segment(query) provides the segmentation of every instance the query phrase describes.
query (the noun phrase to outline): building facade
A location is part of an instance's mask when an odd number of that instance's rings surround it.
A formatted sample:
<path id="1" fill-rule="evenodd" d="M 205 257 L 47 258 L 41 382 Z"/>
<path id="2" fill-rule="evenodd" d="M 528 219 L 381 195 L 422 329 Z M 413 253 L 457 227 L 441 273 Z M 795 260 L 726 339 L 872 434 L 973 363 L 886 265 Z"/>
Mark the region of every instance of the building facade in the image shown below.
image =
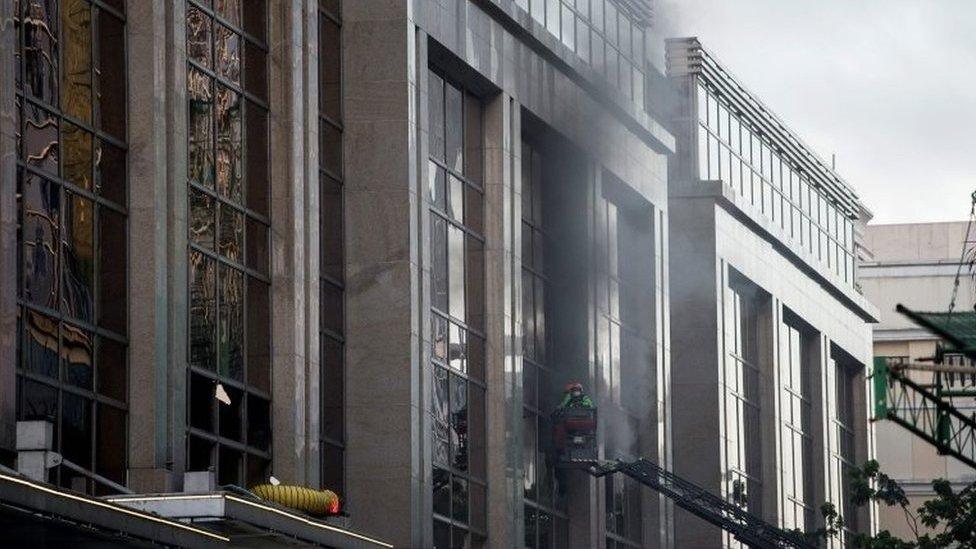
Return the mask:
<path id="1" fill-rule="evenodd" d="M 212 471 L 216 485 L 248 486 L 269 480 L 339 490 L 352 527 L 398 547 L 639 547 L 673 545 L 673 510 L 657 496 L 620 479 L 598 480 L 553 466 L 549 416 L 566 382 L 580 380 L 600 405 L 599 455 L 609 458 L 641 455 L 671 465 L 668 273 L 668 160 L 676 141 L 653 111 L 652 79 L 664 69 L 645 0 L 408 0 L 397 2 L 246 0 L 17 0 L 0 3 L 0 382 L 0 444 L 4 464 L 14 465 L 17 421 L 46 421 L 52 425 L 53 447 L 66 461 L 47 472 L 50 484 L 94 496 L 182 491 L 186 473 Z"/>
<path id="2" fill-rule="evenodd" d="M 935 355 L 937 339 L 894 310 L 901 303 L 912 310 L 944 312 L 948 311 L 955 292 L 956 311 L 968 311 L 976 301 L 976 288 L 966 265 L 962 266 L 958 289 L 953 292 L 963 250 L 969 247 L 966 241 L 967 222 L 868 225 L 865 240 L 874 257 L 861 266 L 861 282 L 865 293 L 880 309 L 879 321 L 874 330 L 874 354 L 913 363 Z M 941 478 L 951 481 L 955 487 L 968 485 L 976 479 L 976 472 L 953 457 L 939 456 L 934 446 L 894 423 L 882 421 L 875 424 L 877 454 L 881 469 L 904 488 L 913 511 L 935 495 L 930 481 Z M 902 511 L 882 507 L 879 511 L 879 527 L 903 538 L 911 537 L 913 533 Z M 923 384 L 932 383 L 931 373 L 913 372 L 913 380 Z M 965 414 L 972 414 L 973 408 L 964 406 L 963 398 L 952 401 Z M 963 364 L 966 359 L 961 356 L 946 356 L 946 363 Z"/>
<path id="3" fill-rule="evenodd" d="M 854 510 L 849 503 L 849 469 L 874 455 L 868 420 L 867 378 L 871 362 L 871 326 L 877 312 L 858 289 L 857 256 L 864 251 L 856 228 L 866 213 L 852 189 L 693 38 L 668 40 L 666 66 L 679 94 L 672 127 L 678 145 L 669 172 L 672 402 L 696 402 L 695 406 L 672 407 L 674 471 L 783 528 L 810 531 L 821 525 L 820 504 L 832 501 L 851 531 L 871 531 L 874 519 L 871 509 Z M 738 545 L 718 529 L 697 527 L 694 516 L 678 512 L 674 523 L 677 547 L 713 547 Z"/>
<path id="4" fill-rule="evenodd" d="M 200 472 L 218 486 L 249 486 L 271 480 L 340 492 L 351 529 L 405 547 L 713 547 L 733 541 L 620 475 L 598 479 L 554 465 L 551 415 L 567 382 L 581 381 L 600 409 L 597 436 L 600 459 L 645 457 L 785 528 L 813 529 L 819 501 L 836 502 L 852 529 L 869 530 L 874 516 L 844 508 L 847 469 L 873 455 L 865 380 L 874 310 L 858 291 L 859 222 L 865 211 L 852 190 L 692 40 L 670 42 L 666 55 L 647 0 L 411 0 L 380 2 L 329 0 L 18 0 L 0 3 L 0 361 L 0 439 L 2 463 L 16 463 L 18 422 L 49 422 L 52 448 L 65 458 L 44 479 L 58 487 L 158 514 L 168 503 L 139 495 L 192 490 Z M 252 511 L 227 491 L 219 497 L 238 505 L 226 522 L 236 525 Z M 267 515 L 261 523 L 281 534 L 282 523 Z"/>

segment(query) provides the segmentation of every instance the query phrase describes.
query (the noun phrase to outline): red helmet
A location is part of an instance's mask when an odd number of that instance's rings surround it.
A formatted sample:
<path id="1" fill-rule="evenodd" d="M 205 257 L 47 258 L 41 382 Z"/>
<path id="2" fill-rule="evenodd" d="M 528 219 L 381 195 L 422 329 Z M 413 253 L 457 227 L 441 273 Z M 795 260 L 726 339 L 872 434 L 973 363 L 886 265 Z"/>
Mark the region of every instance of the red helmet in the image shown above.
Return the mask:
<path id="1" fill-rule="evenodd" d="M 582 391 L 583 387 L 581 383 L 577 382 L 571 382 L 566 384 L 564 388 L 564 392 L 570 392 L 575 390 L 578 391 Z"/>

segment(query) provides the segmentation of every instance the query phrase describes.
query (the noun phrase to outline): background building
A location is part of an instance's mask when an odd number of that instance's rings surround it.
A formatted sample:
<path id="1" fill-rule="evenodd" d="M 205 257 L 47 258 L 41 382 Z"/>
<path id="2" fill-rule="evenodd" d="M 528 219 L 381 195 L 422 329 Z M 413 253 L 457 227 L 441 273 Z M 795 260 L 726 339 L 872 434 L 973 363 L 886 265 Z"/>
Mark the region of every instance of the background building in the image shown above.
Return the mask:
<path id="1" fill-rule="evenodd" d="M 833 502 L 851 530 L 871 531 L 874 518 L 869 510 L 854 511 L 848 501 L 848 469 L 873 455 L 873 442 L 868 424 L 867 369 L 871 363 L 870 324 L 878 313 L 858 290 L 855 265 L 860 246 L 855 228 L 865 211 L 851 188 L 693 38 L 668 40 L 668 74 L 679 90 L 673 126 L 678 149 L 669 168 L 671 327 L 673 402 L 695 402 L 694 406 L 673 406 L 673 470 L 783 528 L 813 530 L 821 523 L 820 503 Z M 718 529 L 699 527 L 694 516 L 678 513 L 675 524 L 676 544 L 681 547 L 713 547 L 736 544 Z"/>
<path id="2" fill-rule="evenodd" d="M 970 247 L 966 242 L 967 222 L 914 224 L 869 225 L 865 235 L 867 247 L 873 252 L 873 259 L 861 266 L 861 281 L 865 294 L 880 310 L 879 322 L 874 329 L 874 354 L 913 362 L 935 355 L 937 339 L 894 310 L 900 303 L 913 310 L 943 312 L 948 310 L 963 249 Z M 875 426 L 878 461 L 883 471 L 901 484 L 908 496 L 913 510 L 935 495 L 930 487 L 932 479 L 945 478 L 961 486 L 976 481 L 976 472 L 953 458 L 938 455 L 934 446 L 892 422 L 880 421 Z M 879 512 L 879 527 L 906 538 L 913 535 L 900 509 L 882 507 Z M 956 299 L 956 311 L 968 311 L 976 302 L 976 286 L 964 264 Z M 919 383 L 931 382 L 932 373 L 916 372 L 911 375 Z M 964 363 L 964 356 L 949 356 L 945 363 Z M 960 411 L 968 415 L 974 408 L 961 407 Z"/>

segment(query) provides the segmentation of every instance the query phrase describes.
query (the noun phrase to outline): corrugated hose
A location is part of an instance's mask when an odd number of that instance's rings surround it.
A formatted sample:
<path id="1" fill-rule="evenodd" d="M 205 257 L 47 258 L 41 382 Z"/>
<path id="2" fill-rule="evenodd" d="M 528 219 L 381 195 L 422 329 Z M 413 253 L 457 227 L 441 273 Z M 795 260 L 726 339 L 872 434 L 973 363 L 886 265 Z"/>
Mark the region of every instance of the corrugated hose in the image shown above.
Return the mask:
<path id="1" fill-rule="evenodd" d="M 340 503 L 338 495 L 330 490 L 317 490 L 299 486 L 285 485 L 259 484 L 250 488 L 251 492 L 262 499 L 269 501 L 316 516 L 337 515 L 340 510 Z"/>

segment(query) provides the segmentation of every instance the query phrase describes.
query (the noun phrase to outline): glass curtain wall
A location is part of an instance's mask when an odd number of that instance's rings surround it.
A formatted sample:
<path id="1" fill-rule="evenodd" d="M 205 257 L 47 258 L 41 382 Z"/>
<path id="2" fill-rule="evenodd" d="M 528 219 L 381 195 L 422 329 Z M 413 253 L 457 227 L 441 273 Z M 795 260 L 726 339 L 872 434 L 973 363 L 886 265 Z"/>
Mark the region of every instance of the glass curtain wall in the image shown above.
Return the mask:
<path id="1" fill-rule="evenodd" d="M 613 0 L 515 0 L 518 5 L 581 60 L 606 78 L 609 85 L 640 106 L 644 106 L 645 27 L 625 8 Z"/>
<path id="2" fill-rule="evenodd" d="M 556 405 L 554 401 L 553 371 L 547 351 L 549 347 L 547 297 L 548 280 L 545 267 L 545 245 L 546 231 L 543 212 L 544 189 L 543 182 L 543 156 L 528 143 L 522 141 L 522 291 L 523 347 L 523 446 L 525 547 L 543 549 L 566 546 L 567 522 L 565 494 L 550 458 L 551 423 L 549 418 Z"/>
<path id="3" fill-rule="evenodd" d="M 53 468 L 50 481 L 73 490 L 97 494 L 111 493 L 126 484 L 127 382 L 127 118 L 125 1 L 21 0 L 14 2 L 16 45 L 14 70 L 17 108 L 18 296 L 17 416 L 19 420 L 48 420 L 54 425 L 54 448 L 79 471 L 63 465 Z"/>
<path id="4" fill-rule="evenodd" d="M 612 178 L 605 172 L 604 177 L 605 195 L 600 204 L 604 210 L 598 218 L 603 219 L 603 241 L 598 249 L 604 285 L 598 292 L 598 307 L 601 313 L 598 345 L 601 350 L 601 381 L 605 404 L 601 410 L 607 430 L 604 453 L 607 459 L 639 456 L 641 433 L 641 415 L 650 413 L 646 405 L 654 399 L 653 392 L 644 392 L 649 386 L 646 378 L 653 369 L 653 362 L 645 338 L 645 331 L 650 321 L 650 308 L 641 306 L 650 293 L 643 278 L 649 277 L 653 248 L 640 245 L 653 240 L 639 228 L 643 226 L 635 211 L 621 207 L 605 194 Z M 605 478 L 605 526 L 607 547 L 642 547 L 643 528 L 640 484 L 620 475 L 613 475 Z M 648 262 L 642 269 L 642 259 Z"/>
<path id="5" fill-rule="evenodd" d="M 792 238 L 795 244 L 808 252 L 827 269 L 853 288 L 855 282 L 854 263 L 855 256 L 853 234 L 854 220 L 845 216 L 811 179 L 730 104 L 727 98 L 719 94 L 710 86 L 699 80 L 697 87 L 698 119 L 698 177 L 703 180 L 721 180 Z"/>
<path id="6" fill-rule="evenodd" d="M 428 73 L 429 95 L 429 141 L 428 190 L 430 225 L 431 308 L 430 321 L 432 392 L 430 406 L 432 421 L 433 534 L 435 547 L 481 547 L 486 536 L 485 431 L 485 298 L 483 252 L 484 248 L 484 205 L 482 172 L 482 106 L 480 100 L 455 82 L 432 69 Z"/>
<path id="7" fill-rule="evenodd" d="M 342 163 L 341 40 L 340 0 L 320 0 L 318 20 L 319 28 L 319 82 L 320 196 L 320 308 L 321 425 L 320 442 L 322 454 L 322 486 L 344 494 L 344 445 L 345 441 L 344 404 L 344 277 Z"/>
<path id="8" fill-rule="evenodd" d="M 813 481 L 814 469 L 812 445 L 812 406 L 811 393 L 812 381 L 816 379 L 807 350 L 810 334 L 785 321 L 780 330 L 780 351 L 781 415 L 780 434 L 783 494 L 783 528 L 798 529 L 802 531 L 814 530 L 815 508 L 816 504 L 813 500 Z"/>
<path id="9" fill-rule="evenodd" d="M 730 276 L 724 295 L 724 313 L 725 357 L 722 379 L 724 390 L 724 420 L 725 494 L 727 499 L 758 516 L 762 516 L 762 463 L 760 414 L 761 406 L 759 381 L 760 377 L 758 335 L 759 330 L 758 309 L 758 289 L 735 276 Z"/>
<path id="10" fill-rule="evenodd" d="M 186 1 L 186 26 L 188 119 L 189 281 L 189 319 L 187 469 L 191 471 L 214 470 L 218 484 L 250 485 L 267 479 L 271 456 L 270 289 L 268 135 L 268 60 L 266 3 L 262 0 Z"/>

